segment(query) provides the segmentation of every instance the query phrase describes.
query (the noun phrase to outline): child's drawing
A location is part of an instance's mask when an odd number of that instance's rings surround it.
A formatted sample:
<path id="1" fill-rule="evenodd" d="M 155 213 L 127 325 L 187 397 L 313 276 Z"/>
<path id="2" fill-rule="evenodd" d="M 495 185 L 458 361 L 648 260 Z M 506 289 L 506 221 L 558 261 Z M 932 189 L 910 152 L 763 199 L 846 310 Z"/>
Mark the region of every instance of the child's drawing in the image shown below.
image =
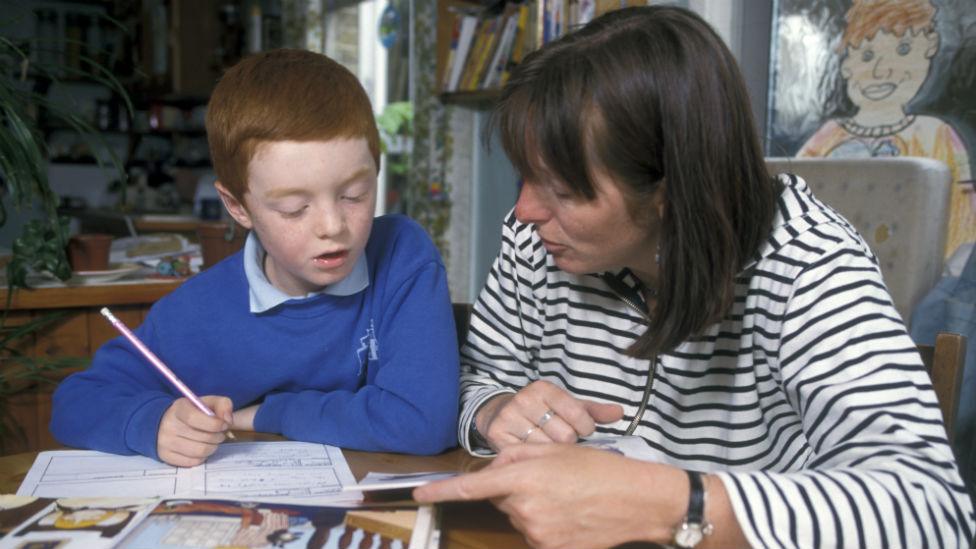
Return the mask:
<path id="1" fill-rule="evenodd" d="M 976 194 L 973 190 L 969 148 L 976 145 L 973 123 L 976 119 L 976 95 L 970 86 L 976 70 L 972 63 L 976 39 L 976 2 L 913 0 L 855 0 L 845 2 L 822 0 L 815 2 L 786 2 L 778 15 L 774 90 L 772 96 L 770 139 L 771 153 L 818 157 L 918 156 L 939 159 L 949 166 L 954 180 L 946 253 L 952 253 L 959 245 L 976 239 Z M 821 26 L 830 19 L 834 23 L 812 36 L 803 36 L 815 25 Z"/>

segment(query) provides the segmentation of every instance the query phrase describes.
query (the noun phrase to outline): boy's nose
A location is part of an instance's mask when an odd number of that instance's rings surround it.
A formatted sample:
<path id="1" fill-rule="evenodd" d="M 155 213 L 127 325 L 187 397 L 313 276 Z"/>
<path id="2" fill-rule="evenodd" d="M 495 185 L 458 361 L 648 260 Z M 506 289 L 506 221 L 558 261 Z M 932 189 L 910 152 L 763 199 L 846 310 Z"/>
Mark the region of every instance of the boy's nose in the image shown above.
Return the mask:
<path id="1" fill-rule="evenodd" d="M 316 221 L 313 230 L 317 238 L 333 238 L 342 234 L 345 228 L 345 219 L 342 213 L 339 209 L 321 211 L 316 217 Z"/>
<path id="2" fill-rule="evenodd" d="M 515 208 L 515 214 L 518 220 L 524 223 L 535 224 L 540 224 L 549 219 L 551 213 L 540 193 L 538 185 L 525 182 L 522 186 Z"/>

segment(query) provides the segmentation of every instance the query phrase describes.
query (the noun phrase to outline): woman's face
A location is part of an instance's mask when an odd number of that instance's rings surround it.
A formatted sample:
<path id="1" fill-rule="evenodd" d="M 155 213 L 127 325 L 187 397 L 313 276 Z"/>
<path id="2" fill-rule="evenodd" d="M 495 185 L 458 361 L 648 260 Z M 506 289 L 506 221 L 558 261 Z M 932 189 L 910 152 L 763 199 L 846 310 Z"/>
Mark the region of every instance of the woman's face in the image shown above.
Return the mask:
<path id="1" fill-rule="evenodd" d="M 647 207 L 653 214 L 639 224 L 632 219 L 627 206 L 628 197 L 608 173 L 597 170 L 593 178 L 596 195 L 593 201 L 574 194 L 567 186 L 543 168 L 537 180 L 525 180 L 515 207 L 516 218 L 525 223 L 535 224 L 546 249 L 553 257 L 557 266 L 564 271 L 575 274 L 615 271 L 627 266 L 646 283 L 655 283 L 657 275 L 655 257 L 659 223 L 663 209 L 664 184 L 660 185 Z"/>

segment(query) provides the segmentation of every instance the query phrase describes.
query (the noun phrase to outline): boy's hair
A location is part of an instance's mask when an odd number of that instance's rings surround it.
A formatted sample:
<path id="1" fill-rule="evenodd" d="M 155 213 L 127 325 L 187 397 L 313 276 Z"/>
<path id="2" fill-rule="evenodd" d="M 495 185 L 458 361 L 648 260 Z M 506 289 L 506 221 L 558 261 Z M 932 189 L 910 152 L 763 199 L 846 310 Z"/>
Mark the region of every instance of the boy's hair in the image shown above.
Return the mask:
<path id="1" fill-rule="evenodd" d="M 930 32 L 934 30 L 934 19 L 936 8 L 927 0 L 854 0 L 845 17 L 847 24 L 838 48 L 841 54 L 848 48 L 858 48 L 865 39 L 872 39 L 880 29 L 900 37 L 910 30 L 916 34 L 923 31 Z"/>
<path id="2" fill-rule="evenodd" d="M 649 225 L 655 217 L 650 200 L 664 182 L 665 204 L 660 230 L 659 298 L 648 329 L 629 351 L 635 356 L 648 357 L 671 349 L 721 318 L 733 303 L 736 276 L 769 235 L 780 186 L 767 172 L 744 81 L 728 48 L 706 22 L 688 10 L 665 6 L 624 8 L 602 16 L 586 26 L 528 55 L 512 74 L 491 120 L 500 130 L 503 147 L 524 179 L 538 181 L 546 169 L 580 197 L 595 198 L 594 168 L 604 168 L 629 196 L 627 212 L 638 226 Z M 657 250 L 644 251 L 652 259 Z"/>
<path id="3" fill-rule="evenodd" d="M 227 71 L 219 81 L 209 101 L 206 124 L 212 162 L 219 181 L 241 202 L 248 190 L 247 173 L 248 164 L 262 143 L 284 141 L 318 141 L 365 138 L 379 170 L 380 140 L 370 100 L 357 78 L 346 68 L 324 55 L 298 49 L 278 49 L 249 56 Z"/>

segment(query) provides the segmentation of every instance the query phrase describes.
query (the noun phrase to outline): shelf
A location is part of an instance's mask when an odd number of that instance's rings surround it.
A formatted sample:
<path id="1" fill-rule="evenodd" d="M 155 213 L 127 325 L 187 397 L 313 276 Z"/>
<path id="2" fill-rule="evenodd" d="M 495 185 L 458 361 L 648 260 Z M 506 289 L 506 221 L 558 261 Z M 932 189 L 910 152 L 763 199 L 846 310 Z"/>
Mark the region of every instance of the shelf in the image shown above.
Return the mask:
<path id="1" fill-rule="evenodd" d="M 462 104 L 466 105 L 477 104 L 489 104 L 497 102 L 501 97 L 501 89 L 492 89 L 486 90 L 441 93 L 439 97 L 442 103 L 447 104 Z"/>
<path id="2" fill-rule="evenodd" d="M 135 280 L 128 283 L 82 286 L 49 287 L 33 289 L 18 289 L 13 292 L 10 310 L 87 307 L 113 305 L 128 305 L 154 302 L 170 292 L 184 282 L 185 278 L 175 278 L 171 279 L 157 279 Z M 0 299 L 6 303 L 7 295 L 6 285 L 0 291 Z"/>

